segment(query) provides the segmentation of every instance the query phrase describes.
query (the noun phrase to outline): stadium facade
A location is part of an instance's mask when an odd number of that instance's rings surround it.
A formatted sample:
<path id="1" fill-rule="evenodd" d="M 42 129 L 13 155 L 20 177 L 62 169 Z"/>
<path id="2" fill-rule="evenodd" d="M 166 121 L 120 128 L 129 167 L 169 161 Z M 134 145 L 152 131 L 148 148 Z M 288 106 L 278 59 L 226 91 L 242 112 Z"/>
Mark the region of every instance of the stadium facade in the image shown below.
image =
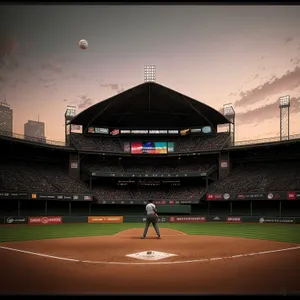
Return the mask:
<path id="1" fill-rule="evenodd" d="M 147 82 L 99 103 L 87 109 L 71 119 L 68 125 L 81 125 L 83 134 L 70 132 L 67 140 L 69 145 L 54 145 L 21 139 L 12 134 L 2 134 L 0 140 L 2 152 L 0 167 L 0 186 L 1 212 L 2 216 L 76 216 L 109 215 L 143 215 L 144 211 L 143 205 L 150 199 L 159 205 L 162 215 L 201 215 L 219 222 L 225 216 L 238 220 L 238 216 L 259 217 L 297 217 L 300 213 L 300 139 L 239 146 L 233 146 L 231 132 L 218 133 L 218 126 L 231 123 L 226 117 L 214 109 L 204 104 L 156 83 Z"/>

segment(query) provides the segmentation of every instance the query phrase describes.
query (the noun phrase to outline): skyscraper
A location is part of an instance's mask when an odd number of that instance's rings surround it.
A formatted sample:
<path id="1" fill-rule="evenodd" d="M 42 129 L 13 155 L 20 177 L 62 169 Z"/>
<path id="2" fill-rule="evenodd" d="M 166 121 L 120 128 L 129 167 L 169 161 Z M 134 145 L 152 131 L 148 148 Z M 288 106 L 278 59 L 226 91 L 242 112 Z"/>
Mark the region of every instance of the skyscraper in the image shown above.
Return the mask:
<path id="1" fill-rule="evenodd" d="M 3 134 L 7 135 L 11 135 L 11 134 L 13 130 L 13 111 L 10 107 L 10 105 L 5 102 L 0 102 L 0 130 L 2 133 Z"/>
<path id="2" fill-rule="evenodd" d="M 25 139 L 28 140 L 40 142 L 46 142 L 45 133 L 45 123 L 43 122 L 38 121 L 28 120 L 28 122 L 24 124 L 24 131 Z"/>

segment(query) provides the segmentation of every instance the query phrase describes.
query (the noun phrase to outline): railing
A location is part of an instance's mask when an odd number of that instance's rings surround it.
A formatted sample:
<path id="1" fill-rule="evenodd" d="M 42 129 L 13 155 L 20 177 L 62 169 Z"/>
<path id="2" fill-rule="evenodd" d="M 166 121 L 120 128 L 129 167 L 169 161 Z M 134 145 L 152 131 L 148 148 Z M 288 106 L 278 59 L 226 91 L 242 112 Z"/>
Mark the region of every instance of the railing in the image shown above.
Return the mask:
<path id="1" fill-rule="evenodd" d="M 1 131 L 0 129 L 0 136 L 4 136 L 8 137 L 13 138 L 24 140 L 41 144 L 53 145 L 56 146 L 65 147 L 66 145 L 66 143 L 61 141 L 57 141 L 49 140 L 45 138 L 39 138 L 28 136 L 22 134 L 5 131 Z"/>
<path id="2" fill-rule="evenodd" d="M 228 147 L 235 147 L 239 146 L 257 144 L 261 144 L 275 142 L 285 142 L 291 140 L 300 139 L 300 134 L 295 134 L 297 135 L 290 135 L 289 137 L 285 137 L 285 138 L 281 140 L 280 137 L 273 137 L 261 139 L 253 140 L 249 140 L 237 141 L 233 143 L 229 143 Z"/>
<path id="3" fill-rule="evenodd" d="M 58 146 L 62 147 L 66 147 L 66 143 L 61 141 L 57 141 L 51 140 L 44 138 L 37 138 L 29 136 L 27 136 L 22 134 L 5 131 L 0 130 L 0 136 L 4 136 L 33 142 L 43 144 Z M 246 145 L 261 144 L 275 142 L 287 142 L 285 141 L 291 140 L 300 139 L 300 134 L 294 134 L 296 135 L 291 135 L 281 140 L 280 137 L 273 137 L 261 139 L 251 140 L 245 140 L 233 142 L 228 144 L 228 147 L 237 147 Z M 179 153 L 183 153 L 188 152 L 186 151 L 182 151 L 180 152 L 174 152 L 174 154 Z M 222 149 L 225 148 L 223 144 Z M 187 151 L 189 152 L 193 152 L 194 151 Z M 213 150 L 216 151 L 218 150 Z"/>

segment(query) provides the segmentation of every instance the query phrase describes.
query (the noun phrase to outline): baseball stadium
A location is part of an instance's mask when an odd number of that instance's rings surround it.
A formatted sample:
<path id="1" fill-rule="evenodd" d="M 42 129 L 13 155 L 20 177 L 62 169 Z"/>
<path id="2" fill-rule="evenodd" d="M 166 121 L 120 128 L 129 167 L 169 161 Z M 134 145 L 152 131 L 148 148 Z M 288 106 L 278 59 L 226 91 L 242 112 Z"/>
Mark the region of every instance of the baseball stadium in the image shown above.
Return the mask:
<path id="1" fill-rule="evenodd" d="M 146 82 L 96 104 L 77 114 L 74 108 L 69 106 L 65 114 L 66 142 L 62 143 L 46 140 L 36 140 L 10 132 L 0 132 L 0 142 L 2 151 L 0 167 L 0 262 L 3 275 L 0 284 L 1 294 L 24 293 L 53 293 L 57 294 L 100 293 L 140 293 L 263 294 L 300 293 L 300 137 L 281 134 L 279 139 L 235 143 L 235 113 L 232 106 L 226 106 L 222 113 L 203 103 L 154 82 Z M 154 228 L 150 226 L 147 236 L 142 239 L 147 216 L 145 206 L 151 201 L 156 206 L 161 239 L 157 239 Z"/>

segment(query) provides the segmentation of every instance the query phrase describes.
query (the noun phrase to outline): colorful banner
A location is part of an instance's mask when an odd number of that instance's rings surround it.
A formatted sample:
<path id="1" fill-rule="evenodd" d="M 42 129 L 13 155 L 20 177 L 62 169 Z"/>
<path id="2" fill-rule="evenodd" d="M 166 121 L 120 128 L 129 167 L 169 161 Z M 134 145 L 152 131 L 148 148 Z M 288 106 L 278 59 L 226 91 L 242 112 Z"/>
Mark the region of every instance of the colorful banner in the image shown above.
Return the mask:
<path id="1" fill-rule="evenodd" d="M 93 200 L 93 196 L 90 194 L 91 195 L 73 194 L 66 194 L 60 193 L 62 194 L 57 193 L 53 194 L 54 193 L 31 193 L 30 195 L 30 199 L 43 200 L 50 200 L 69 201 L 91 201 Z"/>
<path id="2" fill-rule="evenodd" d="M 228 193 L 223 193 L 225 194 L 219 193 L 207 193 L 206 195 L 206 199 L 207 201 L 211 201 L 218 200 L 216 201 L 229 200 L 234 200 L 234 193 L 233 195 Z"/>
<path id="3" fill-rule="evenodd" d="M 123 223 L 123 216 L 89 216 L 88 219 L 88 223 Z"/>
<path id="4" fill-rule="evenodd" d="M 9 216 L 11 217 L 4 217 L 4 224 L 12 224 L 10 225 L 17 224 L 27 224 L 28 220 L 28 218 L 26 217 L 15 217 Z"/>
<path id="5" fill-rule="evenodd" d="M 56 224 L 62 224 L 62 217 L 60 216 L 49 216 L 45 217 L 28 217 L 28 224 L 32 225 L 37 224 L 41 225 Z"/>
<path id="6" fill-rule="evenodd" d="M 200 216 L 186 216 L 184 217 L 174 216 L 169 218 L 169 222 L 176 223 L 197 223 L 206 222 L 206 217 Z"/>
<path id="7" fill-rule="evenodd" d="M 242 218 L 240 217 L 227 217 L 226 222 L 233 223 L 241 223 L 242 222 Z"/>
<path id="8" fill-rule="evenodd" d="M 300 192 L 287 192 L 287 200 L 300 200 Z"/>
<path id="9" fill-rule="evenodd" d="M 97 127 L 91 126 L 93 127 L 88 127 L 87 133 L 90 134 L 101 134 L 106 135 L 110 134 L 112 136 L 124 135 L 131 136 L 129 135 L 135 136 L 133 135 L 139 136 L 137 135 L 144 136 L 155 136 L 162 135 L 160 136 L 166 135 L 164 136 L 171 135 L 179 135 L 184 136 L 190 134 L 200 135 L 205 135 L 212 134 L 212 127 L 210 126 L 206 126 L 194 128 L 171 129 L 162 129 L 164 128 L 156 129 L 141 129 L 143 128 L 137 129 L 128 129 L 122 128 L 124 129 L 114 128 L 103 128 Z"/>

